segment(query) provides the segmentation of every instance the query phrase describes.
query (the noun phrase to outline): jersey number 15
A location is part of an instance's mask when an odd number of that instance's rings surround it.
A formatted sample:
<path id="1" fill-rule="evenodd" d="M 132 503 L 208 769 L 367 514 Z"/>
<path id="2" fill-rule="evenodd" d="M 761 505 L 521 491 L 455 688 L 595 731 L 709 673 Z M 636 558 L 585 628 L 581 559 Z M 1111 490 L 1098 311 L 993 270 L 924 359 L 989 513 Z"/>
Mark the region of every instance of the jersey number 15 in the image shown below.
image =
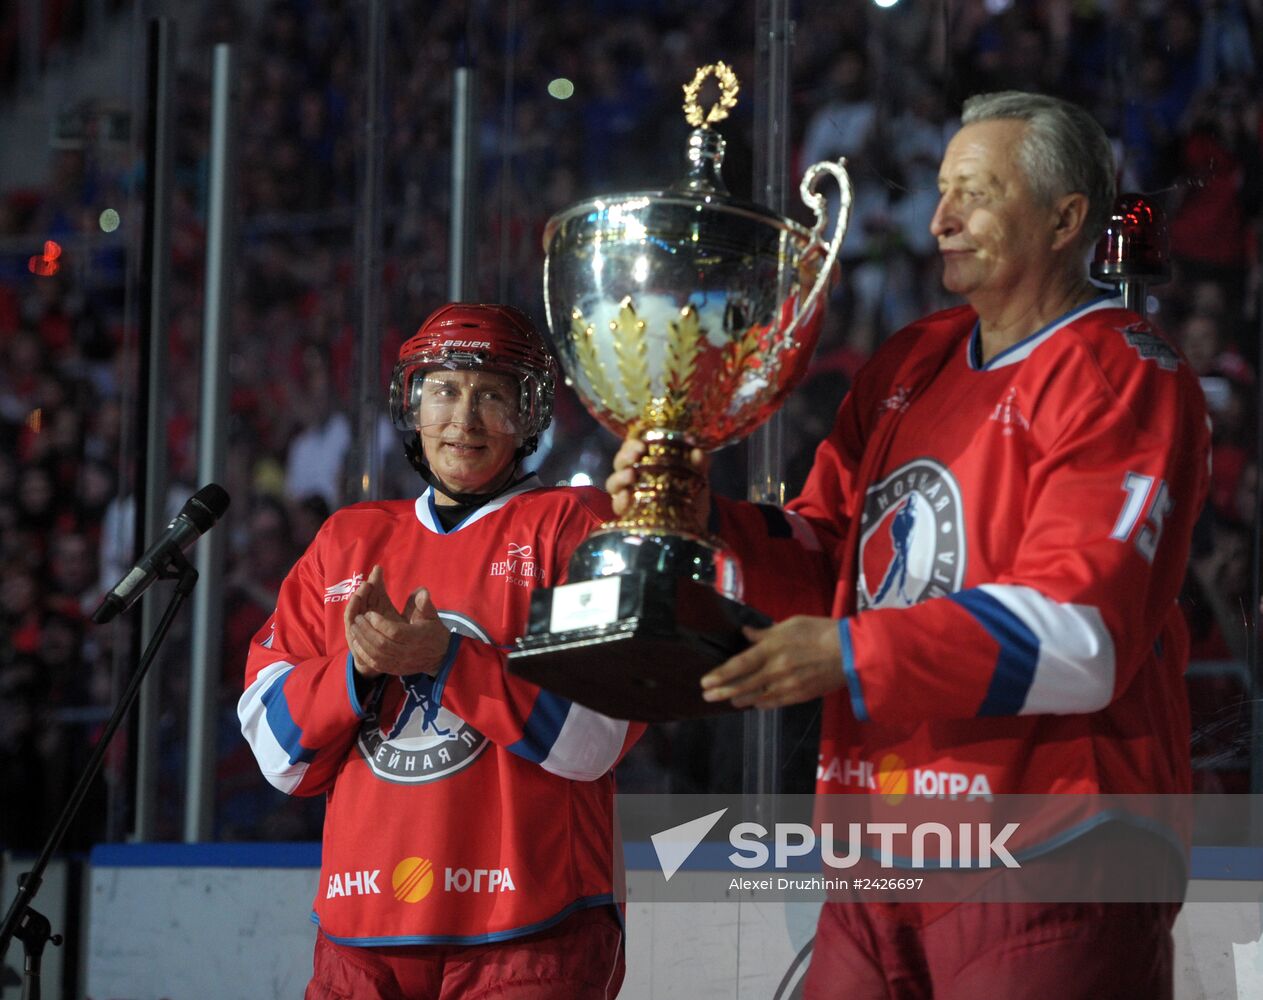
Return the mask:
<path id="1" fill-rule="evenodd" d="M 1174 506 L 1165 480 L 1157 480 L 1153 477 L 1128 471 L 1121 487 L 1127 495 L 1116 523 L 1110 537 L 1125 542 L 1135 534 L 1134 545 L 1147 562 L 1152 563 L 1161 535 L 1165 518 Z M 1147 508 L 1148 514 L 1141 522 Z"/>

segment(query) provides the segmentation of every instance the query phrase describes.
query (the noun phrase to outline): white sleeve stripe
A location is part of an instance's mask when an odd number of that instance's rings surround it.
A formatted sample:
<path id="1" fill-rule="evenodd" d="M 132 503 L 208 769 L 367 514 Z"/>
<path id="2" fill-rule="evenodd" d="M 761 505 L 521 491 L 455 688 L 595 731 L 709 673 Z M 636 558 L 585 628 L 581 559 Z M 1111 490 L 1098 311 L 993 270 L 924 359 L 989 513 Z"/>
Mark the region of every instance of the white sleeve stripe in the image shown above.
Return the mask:
<path id="1" fill-rule="evenodd" d="M 1038 640 L 1038 651 L 1034 674 L 1027 696 L 1019 714 L 1076 714 L 1096 711 L 1106 706 L 1113 697 L 1116 671 L 1114 642 L 1098 609 L 1093 606 L 1061 603 L 1051 600 L 1031 587 L 1008 585 L 985 584 L 979 587 L 1021 621 Z"/>
<path id="2" fill-rule="evenodd" d="M 820 551 L 822 547 L 819 539 L 813 527 L 806 518 L 792 511 L 784 511 L 785 515 L 795 539 L 806 551 Z"/>
<path id="3" fill-rule="evenodd" d="M 549 772 L 571 780 L 596 780 L 608 772 L 617 761 L 626 738 L 628 725 L 626 721 L 613 719 L 577 704 L 572 703 L 562 726 L 541 766 Z"/>
<path id="4" fill-rule="evenodd" d="M 274 683 L 282 683 L 285 675 L 294 668 L 292 663 L 278 661 L 263 668 L 244 692 L 238 703 L 238 714 L 243 735 L 251 747 L 261 771 L 270 784 L 287 794 L 291 794 L 301 781 L 309 765 L 307 761 L 291 762 L 291 755 L 269 723 L 268 708 L 265 696 Z"/>

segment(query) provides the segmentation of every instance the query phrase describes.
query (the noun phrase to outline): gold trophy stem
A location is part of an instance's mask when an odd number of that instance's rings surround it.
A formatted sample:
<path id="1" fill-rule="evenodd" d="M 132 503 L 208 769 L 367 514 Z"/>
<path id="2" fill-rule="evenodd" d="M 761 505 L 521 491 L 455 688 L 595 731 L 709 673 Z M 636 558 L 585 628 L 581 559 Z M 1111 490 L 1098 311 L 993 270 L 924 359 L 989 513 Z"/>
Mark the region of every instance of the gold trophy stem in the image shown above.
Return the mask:
<path id="1" fill-rule="evenodd" d="M 706 515 L 696 510 L 696 499 L 705 487 L 704 479 L 688 460 L 692 447 L 682 432 L 668 430 L 648 430 L 641 435 L 647 449 L 645 456 L 634 465 L 638 477 L 633 487 L 631 505 L 623 516 L 605 527 L 621 529 L 637 533 L 670 533 L 705 537 L 704 527 L 700 522 Z"/>

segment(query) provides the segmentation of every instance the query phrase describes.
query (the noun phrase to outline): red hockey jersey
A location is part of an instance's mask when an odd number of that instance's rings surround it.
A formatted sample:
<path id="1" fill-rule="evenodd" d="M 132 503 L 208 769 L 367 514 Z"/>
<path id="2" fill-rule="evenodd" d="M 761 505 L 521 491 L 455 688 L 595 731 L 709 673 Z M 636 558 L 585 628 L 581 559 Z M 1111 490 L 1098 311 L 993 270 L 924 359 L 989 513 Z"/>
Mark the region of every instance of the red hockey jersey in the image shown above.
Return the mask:
<path id="1" fill-rule="evenodd" d="M 1116 298 L 1086 304 L 981 365 L 975 312 L 965 306 L 935 314 L 898 333 L 872 357 L 845 400 L 800 498 L 790 506 L 816 528 L 839 568 L 832 613 L 838 620 L 846 686 L 826 699 L 817 780 L 819 793 L 891 793 L 964 799 L 1014 793 L 1179 792 L 1189 789 L 1189 725 L 1184 680 L 1188 636 L 1175 602 L 1208 480 L 1209 424 L 1197 378 L 1167 342 Z M 761 539 L 737 535 L 724 524 L 721 529 L 752 574 L 759 571 Z M 762 565 L 769 574 L 782 567 L 763 546 Z"/>
<path id="2" fill-rule="evenodd" d="M 359 504 L 334 514 L 286 578 L 273 616 L 252 642 L 239 712 L 243 731 L 268 781 L 291 795 L 327 795 L 321 876 L 312 915 L 327 936 L 350 945 L 473 944 L 514 938 L 556 923 L 575 910 L 613 902 L 612 769 L 644 727 L 607 718 L 506 674 L 504 653 L 525 629 L 532 589 L 561 583 L 570 551 L 609 514 L 606 495 L 591 488 L 544 489 L 533 479 L 480 508 L 450 532 L 437 519 L 430 489 L 419 500 Z M 376 678 L 361 699 L 344 634 L 344 605 L 375 563 L 382 566 L 386 588 L 397 607 L 423 584 L 455 637 L 438 675 Z"/>

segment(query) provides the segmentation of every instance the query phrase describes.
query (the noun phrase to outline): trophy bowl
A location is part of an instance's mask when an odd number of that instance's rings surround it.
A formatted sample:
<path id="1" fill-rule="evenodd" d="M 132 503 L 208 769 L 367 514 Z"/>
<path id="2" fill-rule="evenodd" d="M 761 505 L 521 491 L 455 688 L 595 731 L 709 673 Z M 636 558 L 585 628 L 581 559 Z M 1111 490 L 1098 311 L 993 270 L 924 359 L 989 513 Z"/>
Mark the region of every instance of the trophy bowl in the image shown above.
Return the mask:
<path id="1" fill-rule="evenodd" d="M 729 197 L 722 180 L 723 138 L 709 126 L 735 103 L 736 77 L 721 63 L 701 70 L 684 92 L 690 124 L 688 176 L 670 189 L 609 195 L 582 201 L 553 216 L 545 230 L 544 290 L 549 330 L 567 380 L 594 418 L 620 438 L 635 434 L 646 443 L 628 512 L 587 537 L 570 558 L 567 585 L 535 593 L 529 630 L 509 657 L 511 671 L 613 716 L 658 721 L 728 710 L 702 701 L 699 676 L 746 645 L 740 625 L 768 620 L 741 603 L 741 567 L 725 545 L 699 527 L 693 502 L 703 485 L 688 457 L 692 449 L 714 450 L 742 439 L 772 415 L 806 372 L 824 317 L 829 286 L 849 216 L 851 186 L 843 162 L 814 164 L 804 175 L 799 193 L 816 218 L 811 229 L 761 206 Z M 841 191 L 834 233 L 826 241 L 827 204 L 815 185 L 832 176 Z M 721 85 L 721 101 L 704 118 L 695 98 L 701 82 L 713 70 Z"/>

